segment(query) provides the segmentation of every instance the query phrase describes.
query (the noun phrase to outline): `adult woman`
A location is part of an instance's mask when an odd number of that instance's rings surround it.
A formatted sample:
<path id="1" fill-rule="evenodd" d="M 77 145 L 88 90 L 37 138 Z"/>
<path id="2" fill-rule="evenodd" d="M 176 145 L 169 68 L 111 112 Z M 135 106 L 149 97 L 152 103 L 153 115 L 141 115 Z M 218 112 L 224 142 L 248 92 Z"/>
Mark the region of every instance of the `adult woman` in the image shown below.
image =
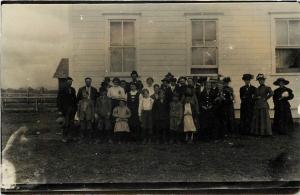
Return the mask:
<path id="1" fill-rule="evenodd" d="M 279 133 L 280 134 L 286 134 L 291 130 L 293 129 L 293 121 L 289 102 L 288 101 L 294 98 L 294 95 L 292 90 L 286 87 L 286 85 L 290 82 L 282 78 L 278 78 L 273 84 L 277 86 L 280 86 L 275 90 L 274 91 L 273 100 L 274 104 L 274 108 L 275 112 L 274 117 L 273 130 Z"/>
<path id="2" fill-rule="evenodd" d="M 260 86 L 256 89 L 254 98 L 255 100 L 254 111 L 253 122 L 252 120 L 251 134 L 254 135 L 268 136 L 272 135 L 271 123 L 270 119 L 269 110 L 269 105 L 267 101 L 267 100 L 273 96 L 273 92 L 271 88 L 265 85 L 265 81 L 266 79 L 264 75 L 262 74 L 258 74 L 256 78 L 257 81 L 259 82 Z"/>
<path id="3" fill-rule="evenodd" d="M 242 78 L 242 79 L 245 83 L 245 85 L 240 88 L 240 97 L 241 101 L 240 116 L 240 133 L 244 135 L 248 135 L 250 132 L 253 115 L 254 103 L 254 98 L 256 87 L 255 88 L 252 84 L 251 86 L 251 80 L 253 79 L 253 75 L 249 74 L 244 74 Z"/>

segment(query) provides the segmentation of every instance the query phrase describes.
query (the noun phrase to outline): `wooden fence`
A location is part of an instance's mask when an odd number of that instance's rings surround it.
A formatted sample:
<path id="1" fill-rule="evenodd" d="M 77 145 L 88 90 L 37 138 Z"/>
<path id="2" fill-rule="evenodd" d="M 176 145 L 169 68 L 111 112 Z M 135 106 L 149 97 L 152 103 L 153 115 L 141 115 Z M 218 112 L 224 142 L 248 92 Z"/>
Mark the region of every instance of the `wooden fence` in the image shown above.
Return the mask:
<path id="1" fill-rule="evenodd" d="M 44 111 L 55 110 L 56 108 L 56 102 L 57 94 L 53 93 L 49 93 L 29 92 L 2 92 L 1 95 L 1 111 L 33 111 L 37 112 L 40 111 Z"/>

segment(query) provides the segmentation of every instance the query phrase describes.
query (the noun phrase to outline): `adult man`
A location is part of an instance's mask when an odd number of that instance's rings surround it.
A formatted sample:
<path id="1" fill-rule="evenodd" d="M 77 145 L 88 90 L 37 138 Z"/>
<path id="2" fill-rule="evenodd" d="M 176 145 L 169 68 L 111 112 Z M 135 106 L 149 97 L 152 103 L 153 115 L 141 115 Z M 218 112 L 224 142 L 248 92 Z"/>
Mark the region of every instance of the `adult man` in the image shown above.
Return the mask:
<path id="1" fill-rule="evenodd" d="M 85 86 L 84 86 L 80 88 L 79 89 L 77 95 L 77 102 L 78 102 L 83 99 L 83 94 L 88 94 L 88 99 L 91 99 L 95 105 L 96 100 L 98 96 L 97 89 L 92 86 L 91 87 L 92 79 L 90 77 L 86 77 L 85 80 Z"/>
<path id="2" fill-rule="evenodd" d="M 73 79 L 70 77 L 68 77 L 66 87 L 65 87 L 58 92 L 57 101 L 57 105 L 59 112 L 59 114 L 63 116 L 65 121 L 64 125 L 63 126 L 63 137 L 62 141 L 65 142 L 67 142 L 67 137 L 68 139 L 71 134 L 70 129 L 74 121 L 75 114 L 77 109 L 76 95 L 76 91 L 72 86 Z"/>

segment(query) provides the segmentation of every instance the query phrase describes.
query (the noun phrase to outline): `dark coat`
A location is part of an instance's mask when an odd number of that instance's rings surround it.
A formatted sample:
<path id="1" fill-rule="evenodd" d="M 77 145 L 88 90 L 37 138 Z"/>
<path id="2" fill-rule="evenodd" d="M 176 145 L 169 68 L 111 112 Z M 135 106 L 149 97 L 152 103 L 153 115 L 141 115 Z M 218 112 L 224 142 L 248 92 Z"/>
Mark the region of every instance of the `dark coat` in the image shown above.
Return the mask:
<path id="1" fill-rule="evenodd" d="M 187 87 L 187 85 L 182 85 L 180 86 L 178 85 L 176 86 L 174 91 L 179 95 L 179 99 L 182 100 L 183 100 Z"/>
<path id="2" fill-rule="evenodd" d="M 94 105 L 97 99 L 98 95 L 97 89 L 91 86 L 90 93 L 90 98 L 94 103 Z M 83 93 L 86 93 L 86 86 L 82 86 L 84 87 L 79 88 L 77 95 L 77 102 L 78 102 L 83 99 Z"/>
<path id="3" fill-rule="evenodd" d="M 293 121 L 290 106 L 289 100 L 293 99 L 294 95 L 292 90 L 286 87 L 280 88 L 280 87 L 275 90 L 274 91 L 273 99 L 274 105 L 274 111 L 275 109 L 274 118 L 273 129 L 276 131 L 281 134 L 287 134 L 289 131 L 293 129 Z M 282 95 L 285 91 L 288 92 L 288 97 L 282 97 Z"/>
<path id="4" fill-rule="evenodd" d="M 169 112 L 170 110 L 169 105 L 167 101 L 162 102 L 158 99 L 159 100 L 155 100 L 153 104 L 152 110 L 153 118 L 154 121 L 159 121 L 164 120 L 169 121 Z"/>
<path id="5" fill-rule="evenodd" d="M 71 112 L 70 111 L 75 113 L 77 108 L 76 95 L 76 90 L 72 87 L 66 87 L 64 88 L 58 92 L 57 100 L 57 104 L 58 110 L 64 114 L 64 116 L 67 112 Z"/>
<path id="6" fill-rule="evenodd" d="M 171 103 L 173 97 L 173 93 L 171 89 L 171 87 L 167 86 L 166 87 L 164 86 L 160 87 L 165 91 L 165 99 L 168 104 Z"/>
<path id="7" fill-rule="evenodd" d="M 241 101 L 240 112 L 240 133 L 243 134 L 249 134 L 250 132 L 252 121 L 253 116 L 254 104 L 255 100 L 254 99 L 256 87 L 252 86 L 253 85 L 247 86 L 245 85 L 240 88 L 240 97 Z"/>
<path id="8" fill-rule="evenodd" d="M 233 101 L 234 99 L 233 89 L 232 88 L 228 86 L 224 86 L 222 89 L 221 94 L 220 111 L 223 128 L 227 133 L 235 133 L 235 118 Z"/>

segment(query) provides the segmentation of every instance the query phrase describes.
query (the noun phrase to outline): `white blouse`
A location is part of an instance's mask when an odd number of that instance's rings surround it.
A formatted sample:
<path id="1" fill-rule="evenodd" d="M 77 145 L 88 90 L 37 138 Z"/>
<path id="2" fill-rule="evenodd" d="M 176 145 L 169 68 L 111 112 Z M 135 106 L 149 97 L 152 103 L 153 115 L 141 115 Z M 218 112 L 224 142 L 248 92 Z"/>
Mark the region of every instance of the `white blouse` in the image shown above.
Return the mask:
<path id="1" fill-rule="evenodd" d="M 141 116 L 142 110 L 146 110 L 147 111 L 152 110 L 152 108 L 154 101 L 153 99 L 149 97 L 147 98 L 142 97 L 141 99 L 140 99 L 138 112 L 139 116 Z"/>
<path id="2" fill-rule="evenodd" d="M 123 98 L 127 99 L 125 92 L 123 88 L 119 86 L 113 86 L 109 88 L 108 91 L 107 96 L 112 99 L 118 99 Z"/>

